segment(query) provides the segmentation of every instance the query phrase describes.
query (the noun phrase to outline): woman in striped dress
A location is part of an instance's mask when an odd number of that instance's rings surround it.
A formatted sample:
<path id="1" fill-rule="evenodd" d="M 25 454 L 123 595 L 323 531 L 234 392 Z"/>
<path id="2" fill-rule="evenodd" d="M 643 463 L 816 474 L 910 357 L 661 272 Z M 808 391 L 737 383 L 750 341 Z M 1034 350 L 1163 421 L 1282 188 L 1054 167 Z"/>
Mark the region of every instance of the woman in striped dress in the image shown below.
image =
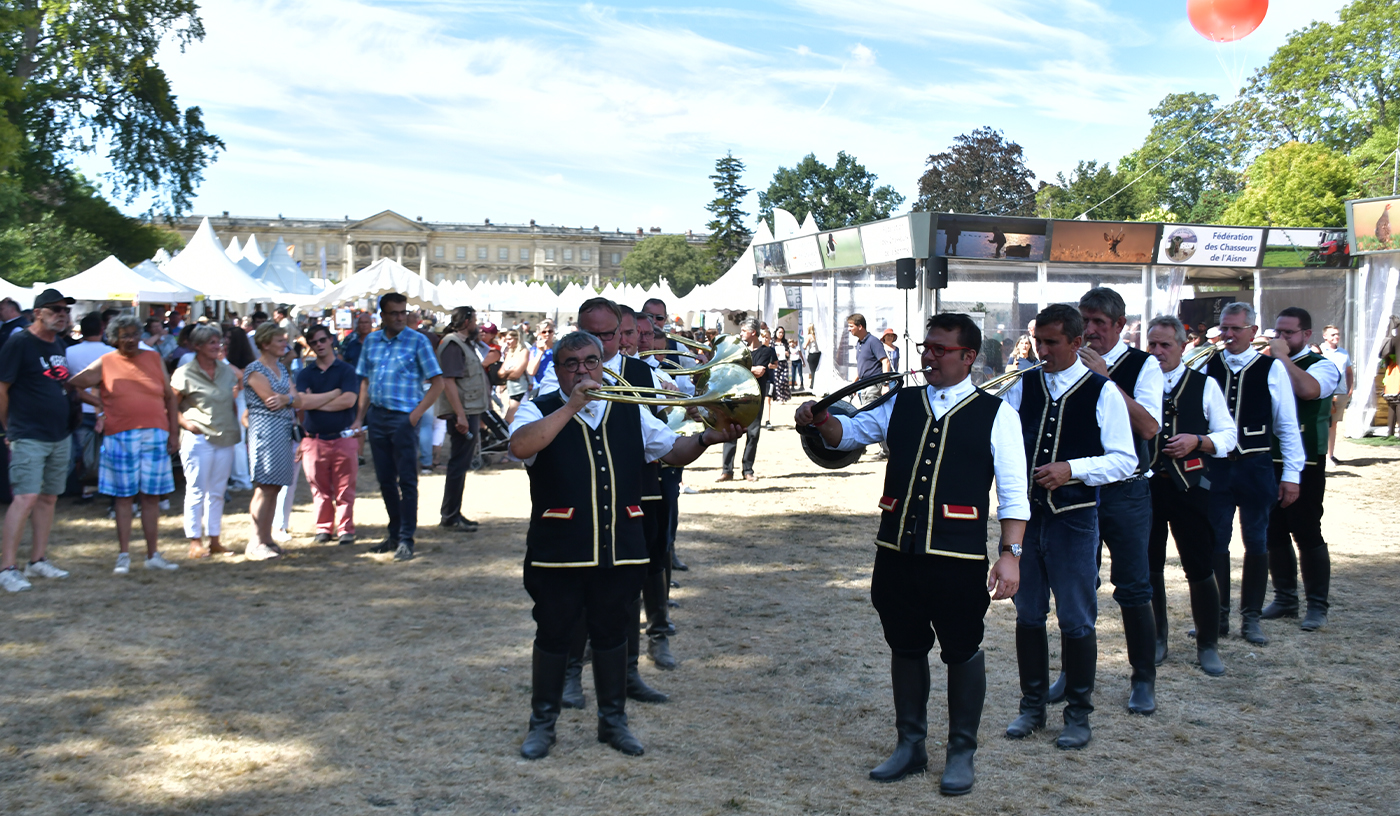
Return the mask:
<path id="1" fill-rule="evenodd" d="M 280 489 L 291 484 L 296 466 L 294 427 L 299 398 L 289 372 L 281 362 L 287 351 L 288 339 L 286 331 L 270 321 L 260 325 L 253 338 L 260 356 L 244 369 L 244 380 L 248 420 L 248 446 L 254 494 L 250 503 L 250 513 L 255 526 L 255 539 L 246 546 L 245 554 L 251 561 L 280 557 L 284 552 L 273 540 L 271 529 Z"/>

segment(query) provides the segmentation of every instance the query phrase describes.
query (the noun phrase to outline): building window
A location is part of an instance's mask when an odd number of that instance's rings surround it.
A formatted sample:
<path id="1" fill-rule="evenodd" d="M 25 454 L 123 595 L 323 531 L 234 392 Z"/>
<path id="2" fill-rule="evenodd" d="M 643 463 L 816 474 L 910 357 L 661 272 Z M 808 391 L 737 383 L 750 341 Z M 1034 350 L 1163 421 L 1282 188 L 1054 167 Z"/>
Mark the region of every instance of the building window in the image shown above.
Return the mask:
<path id="1" fill-rule="evenodd" d="M 564 249 L 563 254 L 563 258 L 565 262 L 573 262 L 573 249 Z"/>
<path id="2" fill-rule="evenodd" d="M 316 257 L 316 241 L 307 241 L 303 246 L 303 254 L 308 257 Z"/>
<path id="3" fill-rule="evenodd" d="M 338 257 L 339 251 L 339 246 L 335 243 L 326 243 L 326 255 L 333 258 Z"/>
<path id="4" fill-rule="evenodd" d="M 530 262 L 531 256 L 530 249 L 526 248 L 519 249 L 519 260 L 522 262 Z"/>
<path id="5" fill-rule="evenodd" d="M 467 277 L 465 272 L 457 272 L 455 276 L 455 280 L 459 282 L 466 282 Z"/>
<path id="6" fill-rule="evenodd" d="M 439 284 L 443 283 L 446 277 L 445 273 L 441 272 L 435 272 L 434 275 L 434 283 Z"/>
<path id="7" fill-rule="evenodd" d="M 509 247 L 498 247 L 498 261 L 503 262 L 509 262 Z"/>
<path id="8" fill-rule="evenodd" d="M 488 259 L 488 248 L 484 246 L 479 246 L 477 249 L 476 256 L 477 260 L 484 261 Z"/>
<path id="9" fill-rule="evenodd" d="M 586 262 L 591 262 L 591 249 L 582 249 L 580 252 L 580 257 L 581 261 Z"/>
<path id="10" fill-rule="evenodd" d="M 442 245 L 438 245 L 434 247 L 434 257 L 437 259 L 445 259 L 445 247 Z"/>
<path id="11" fill-rule="evenodd" d="M 504 284 L 509 282 L 509 276 L 506 274 L 498 275 L 497 283 Z"/>
<path id="12" fill-rule="evenodd" d="M 621 253 L 617 252 L 613 252 L 611 255 L 611 264 L 616 265 L 620 264 L 621 258 Z"/>
<path id="13" fill-rule="evenodd" d="M 546 254 L 546 262 L 555 262 L 555 251 L 552 247 L 545 250 Z"/>
<path id="14" fill-rule="evenodd" d="M 458 246 L 456 249 L 456 260 L 466 260 L 466 247 L 462 246 Z"/>

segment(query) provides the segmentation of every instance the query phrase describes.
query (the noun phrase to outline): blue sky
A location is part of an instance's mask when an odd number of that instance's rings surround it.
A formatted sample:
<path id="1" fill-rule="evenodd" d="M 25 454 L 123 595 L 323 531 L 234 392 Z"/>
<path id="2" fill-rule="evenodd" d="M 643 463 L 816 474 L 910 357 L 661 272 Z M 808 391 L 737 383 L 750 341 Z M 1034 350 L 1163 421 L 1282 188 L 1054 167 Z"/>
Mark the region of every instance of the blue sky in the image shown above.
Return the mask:
<path id="1" fill-rule="evenodd" d="M 947 149 L 955 136 L 989 124 L 1023 146 L 1028 165 L 1047 181 L 1082 159 L 1114 160 L 1140 145 L 1150 125 L 1149 110 L 1168 92 L 1202 91 L 1232 97 L 1237 79 L 1263 64 L 1288 33 L 1316 19 L 1335 19 L 1340 0 L 1274 0 L 1261 29 L 1235 45 L 1212 45 L 1189 28 L 1183 0 L 1173 2 L 970 0 L 952 2 L 815 0 L 700 4 L 338 0 L 215 0 L 201 9 L 208 36 L 185 51 L 169 48 L 160 57 L 182 104 L 202 106 L 208 127 L 228 144 L 199 189 L 194 212 L 356 218 L 387 208 L 428 220 L 614 227 L 704 230 L 714 161 L 729 150 L 747 163 L 746 185 L 762 190 L 778 166 L 791 165 L 811 151 L 828 164 L 844 149 L 912 201 L 926 157 Z"/>

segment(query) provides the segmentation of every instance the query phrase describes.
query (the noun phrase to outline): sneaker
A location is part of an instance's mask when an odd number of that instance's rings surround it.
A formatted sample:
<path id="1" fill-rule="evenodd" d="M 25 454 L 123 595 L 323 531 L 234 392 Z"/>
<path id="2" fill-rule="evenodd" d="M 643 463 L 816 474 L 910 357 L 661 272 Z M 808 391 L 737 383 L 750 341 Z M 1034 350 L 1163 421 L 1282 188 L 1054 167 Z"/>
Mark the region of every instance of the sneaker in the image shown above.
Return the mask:
<path id="1" fill-rule="evenodd" d="M 6 591 L 13 592 L 25 591 L 31 589 L 31 585 L 20 572 L 17 568 L 8 568 L 0 572 L 0 584 Z"/>
<path id="2" fill-rule="evenodd" d="M 277 558 L 278 554 L 268 546 L 256 541 L 252 541 L 246 546 L 244 554 L 248 560 L 257 561 L 267 560 Z"/>
<path id="3" fill-rule="evenodd" d="M 694 487 L 687 485 L 683 485 L 680 492 L 684 494 L 698 494 L 700 491 Z"/>
<path id="4" fill-rule="evenodd" d="M 433 470 L 429 467 L 424 467 L 420 469 L 420 475 L 433 475 Z"/>
<path id="5" fill-rule="evenodd" d="M 158 551 L 146 558 L 144 565 L 147 570 L 156 570 L 173 571 L 178 569 L 179 565 L 166 561 Z"/>
<path id="6" fill-rule="evenodd" d="M 274 542 L 288 542 L 292 540 L 292 536 L 288 530 L 282 529 L 274 529 L 272 532 L 272 537 Z"/>
<path id="7" fill-rule="evenodd" d="M 130 567 L 130 557 L 129 553 L 119 553 L 113 572 L 116 574 L 128 574 Z"/>
<path id="8" fill-rule="evenodd" d="M 161 511 L 169 511 L 171 507 L 169 498 L 158 501 L 158 506 Z"/>
<path id="9" fill-rule="evenodd" d="M 327 533 L 318 533 L 314 538 L 314 542 L 318 544 L 325 544 L 330 542 L 333 538 L 331 534 Z"/>
<path id="10" fill-rule="evenodd" d="M 31 577 L 35 576 L 49 578 L 63 578 L 68 577 L 69 573 L 54 566 L 45 559 L 39 561 L 29 563 L 24 572 L 25 577 Z"/>
<path id="11" fill-rule="evenodd" d="M 400 543 L 395 551 L 393 556 L 395 561 L 408 561 L 414 559 L 414 551 L 412 547 L 405 543 Z"/>

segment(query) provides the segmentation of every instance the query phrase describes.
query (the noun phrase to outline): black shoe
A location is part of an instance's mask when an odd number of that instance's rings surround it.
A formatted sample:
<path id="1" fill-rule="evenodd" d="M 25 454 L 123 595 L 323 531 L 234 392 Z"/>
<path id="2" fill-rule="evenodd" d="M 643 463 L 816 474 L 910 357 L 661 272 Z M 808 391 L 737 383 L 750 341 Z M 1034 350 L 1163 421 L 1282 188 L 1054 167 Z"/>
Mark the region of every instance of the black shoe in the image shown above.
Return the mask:
<path id="1" fill-rule="evenodd" d="M 1127 645 L 1128 658 L 1131 669 L 1131 686 L 1128 709 L 1131 714 L 1151 715 L 1156 712 L 1155 690 L 1156 664 L 1154 660 L 1156 648 L 1156 629 L 1152 604 L 1148 603 L 1133 607 L 1126 607 L 1121 609 Z"/>
<path id="2" fill-rule="evenodd" d="M 532 659 L 532 711 L 527 735 L 520 749 L 521 756 L 528 759 L 538 759 L 547 756 L 549 749 L 555 742 L 555 726 L 560 712 L 565 666 L 567 655 L 544 652 L 535 646 Z"/>
<path id="3" fill-rule="evenodd" d="M 1192 613 L 1199 631 L 1207 633 L 1218 633 L 1219 604 L 1218 595 L 1218 586 L 1213 577 L 1189 583 Z M 1211 676 L 1222 676 L 1225 672 L 1225 667 L 1218 653 L 1218 634 L 1209 634 L 1197 638 L 1197 653 L 1199 665 L 1204 673 Z"/>
<path id="4" fill-rule="evenodd" d="M 629 731 L 625 707 L 627 697 L 628 663 L 627 646 L 623 644 L 608 650 L 593 649 L 593 669 L 598 705 L 598 740 L 629 756 L 641 756 L 644 752 L 643 744 Z"/>
<path id="5" fill-rule="evenodd" d="M 1005 734 L 1007 738 L 1018 739 L 1026 737 L 1045 726 L 1049 682 L 1048 673 L 1048 641 L 1045 626 L 1032 627 L 1016 625 L 1016 650 L 1022 697 L 1020 703 L 1020 715 L 1007 728 Z"/>
<path id="6" fill-rule="evenodd" d="M 474 522 L 470 522 L 460 517 L 457 517 L 450 520 L 442 522 L 438 525 L 441 528 L 459 530 L 466 532 L 474 532 L 480 526 Z"/>
<path id="7" fill-rule="evenodd" d="M 676 571 L 688 571 L 689 567 L 685 563 L 680 560 L 672 549 L 671 556 L 671 568 Z"/>
<path id="8" fill-rule="evenodd" d="M 947 666 L 948 734 L 944 771 L 940 783 L 940 793 L 950 796 L 964 795 L 971 791 L 974 783 L 974 757 L 977 746 L 977 736 L 984 703 L 986 686 L 985 655 L 980 650 L 965 663 Z"/>
<path id="9" fill-rule="evenodd" d="M 1298 560 L 1294 553 L 1292 541 L 1286 536 L 1283 541 L 1276 544 L 1271 542 L 1268 552 L 1269 575 L 1274 589 L 1273 601 L 1261 609 L 1260 620 L 1270 620 L 1284 618 L 1296 618 L 1298 614 Z"/>
<path id="10" fill-rule="evenodd" d="M 1096 634 L 1092 632 L 1080 638 L 1062 638 L 1062 659 L 1066 676 L 1066 706 L 1064 710 L 1064 727 L 1055 744 L 1060 749 L 1075 750 L 1083 748 L 1090 742 L 1092 734 L 1088 719 L 1093 710 L 1092 695 L 1094 687 L 1097 655 Z"/>
<path id="11" fill-rule="evenodd" d="M 1315 631 L 1326 625 L 1329 602 L 1330 574 L 1331 568 L 1328 547 L 1324 543 L 1310 549 L 1301 551 L 1299 561 L 1302 575 L 1306 605 L 1306 614 L 1299 628 L 1304 631 Z"/>
<path id="12" fill-rule="evenodd" d="M 1167 608 L 1167 601 L 1165 589 L 1164 574 L 1159 572 L 1152 575 L 1151 580 L 1153 591 L 1152 606 L 1156 640 L 1154 658 L 1154 665 L 1161 667 L 1169 653 Z"/>
<path id="13" fill-rule="evenodd" d="M 634 622 L 628 628 L 626 671 L 626 696 L 639 702 L 652 703 L 667 703 L 669 696 L 649 686 L 641 677 L 639 669 L 640 645 L 640 631 Z M 629 620 L 636 621 L 639 613 L 640 598 L 632 607 Z"/>
<path id="14" fill-rule="evenodd" d="M 1266 645 L 1269 641 L 1262 631 L 1260 616 L 1268 581 L 1268 555 L 1264 553 L 1245 553 L 1240 593 L 1241 603 L 1241 635 L 1246 641 L 1258 645 Z"/>
<path id="15" fill-rule="evenodd" d="M 377 544 L 369 548 L 368 552 L 378 554 L 394 553 L 398 547 L 398 541 L 387 537 Z"/>
<path id="16" fill-rule="evenodd" d="M 670 650 L 667 636 L 663 634 L 657 635 L 648 635 L 648 655 L 657 668 L 664 670 L 673 670 L 677 667 L 678 663 Z"/>
<path id="17" fill-rule="evenodd" d="M 393 559 L 398 562 L 411 561 L 415 556 L 414 549 L 411 544 L 405 542 L 399 544 L 394 553 Z"/>
<path id="18" fill-rule="evenodd" d="M 926 770 L 928 762 L 926 747 L 927 725 L 927 703 L 930 687 L 930 676 L 927 657 L 909 658 L 891 655 L 891 677 L 895 708 L 895 722 L 898 738 L 895 750 L 887 760 L 869 772 L 869 777 L 875 781 L 894 782 L 912 773 L 921 773 Z"/>
<path id="19" fill-rule="evenodd" d="M 338 544 L 343 546 L 356 544 L 356 537 L 352 534 L 346 534 L 340 536 L 338 540 Z"/>
<path id="20" fill-rule="evenodd" d="M 326 544 L 333 540 L 333 536 L 328 533 L 317 533 L 313 540 L 316 544 Z"/>

